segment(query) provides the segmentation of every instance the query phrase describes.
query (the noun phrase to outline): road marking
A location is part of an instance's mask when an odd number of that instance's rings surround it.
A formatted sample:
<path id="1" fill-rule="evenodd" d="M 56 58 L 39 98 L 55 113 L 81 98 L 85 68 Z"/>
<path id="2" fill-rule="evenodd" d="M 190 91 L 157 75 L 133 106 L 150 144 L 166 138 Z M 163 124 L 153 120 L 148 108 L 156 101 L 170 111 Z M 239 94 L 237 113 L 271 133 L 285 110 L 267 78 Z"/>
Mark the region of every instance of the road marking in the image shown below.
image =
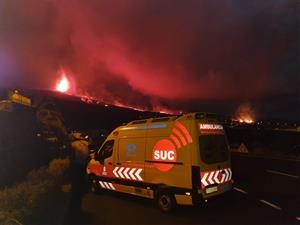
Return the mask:
<path id="1" fill-rule="evenodd" d="M 239 188 L 235 187 L 234 186 L 234 190 L 235 190 L 244 194 L 248 194 L 249 193 Z"/>
<path id="2" fill-rule="evenodd" d="M 286 173 L 272 170 L 268 170 L 267 168 L 266 172 L 275 174 L 280 175 L 286 176 L 289 177 L 297 179 L 299 178 L 299 176 L 293 175 Z"/>
<path id="3" fill-rule="evenodd" d="M 268 205 L 273 208 L 278 210 L 282 210 L 283 209 L 278 206 L 272 203 L 265 200 L 261 200 L 259 201 L 267 205 Z"/>

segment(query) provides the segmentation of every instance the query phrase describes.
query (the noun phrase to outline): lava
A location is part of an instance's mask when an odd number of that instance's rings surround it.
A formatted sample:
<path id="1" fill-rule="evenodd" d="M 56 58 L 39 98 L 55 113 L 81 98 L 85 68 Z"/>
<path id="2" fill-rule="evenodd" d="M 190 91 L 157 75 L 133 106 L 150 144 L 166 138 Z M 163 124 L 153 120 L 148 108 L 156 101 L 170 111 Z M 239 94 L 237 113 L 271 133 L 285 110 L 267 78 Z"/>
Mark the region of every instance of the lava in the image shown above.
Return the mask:
<path id="1" fill-rule="evenodd" d="M 56 91 L 58 91 L 64 93 L 68 92 L 70 88 L 70 83 L 67 77 L 65 76 L 63 76 L 59 82 L 56 87 Z"/>
<path id="2" fill-rule="evenodd" d="M 81 101 L 85 103 L 90 104 L 102 105 L 106 107 L 114 106 L 124 108 L 126 108 L 142 112 L 149 111 L 158 112 L 164 114 L 168 114 L 172 115 L 179 114 L 179 113 L 169 109 L 160 105 L 157 105 L 152 108 L 149 108 L 141 106 L 129 104 L 122 101 L 116 100 L 115 100 L 113 96 L 103 99 L 102 97 L 101 99 L 91 94 L 88 91 L 84 90 L 83 92 L 81 88 L 77 89 L 76 83 L 77 83 L 74 78 L 74 73 L 73 75 L 72 71 L 62 68 L 57 72 L 60 78 L 57 83 L 55 89 L 55 91 L 78 97 Z"/>
<path id="3" fill-rule="evenodd" d="M 248 123 L 249 124 L 254 123 L 254 120 L 252 118 L 248 117 L 243 117 L 245 118 L 240 118 L 237 120 L 241 123 Z"/>
<path id="4" fill-rule="evenodd" d="M 238 109 L 237 110 L 235 119 L 232 120 L 237 121 L 240 123 L 245 123 L 250 124 L 254 123 L 254 117 L 255 119 L 253 107 L 248 103 L 243 103 L 245 104 L 240 105 Z"/>

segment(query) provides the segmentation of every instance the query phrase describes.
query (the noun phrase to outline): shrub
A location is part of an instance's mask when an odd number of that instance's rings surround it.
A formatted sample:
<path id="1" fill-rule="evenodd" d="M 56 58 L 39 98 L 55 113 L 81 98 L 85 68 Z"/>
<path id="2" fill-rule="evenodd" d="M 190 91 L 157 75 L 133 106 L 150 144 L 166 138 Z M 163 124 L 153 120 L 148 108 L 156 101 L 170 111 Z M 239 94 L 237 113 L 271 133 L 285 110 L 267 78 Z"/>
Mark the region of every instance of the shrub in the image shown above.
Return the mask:
<path id="1" fill-rule="evenodd" d="M 31 171 L 28 175 L 25 181 L 14 186 L 4 189 L 0 191 L 0 224 L 15 224 L 19 223 L 26 217 L 31 216 L 34 211 L 41 203 L 44 196 L 48 193 L 54 191 L 55 187 L 61 182 L 62 178 L 68 169 L 70 164 L 69 159 L 55 159 L 49 163 L 48 168 L 42 168 Z"/>
<path id="2" fill-rule="evenodd" d="M 59 177 L 63 176 L 69 167 L 70 165 L 70 161 L 67 157 L 66 159 L 55 159 L 51 161 L 49 165 L 47 170 L 48 174 L 54 177 Z"/>

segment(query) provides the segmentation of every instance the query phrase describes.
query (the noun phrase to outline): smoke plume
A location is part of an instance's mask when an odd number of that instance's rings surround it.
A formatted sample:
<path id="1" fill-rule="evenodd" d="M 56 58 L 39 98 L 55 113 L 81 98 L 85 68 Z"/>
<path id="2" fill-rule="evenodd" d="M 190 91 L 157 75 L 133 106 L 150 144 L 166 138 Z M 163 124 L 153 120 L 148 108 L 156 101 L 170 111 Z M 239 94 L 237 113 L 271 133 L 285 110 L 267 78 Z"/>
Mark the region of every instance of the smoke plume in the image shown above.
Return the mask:
<path id="1" fill-rule="evenodd" d="M 214 0 L 201 1 L 193 0 L 186 1 L 174 0 L 91 0 L 87 1 L 75 0 L 0 0 L 0 83 L 24 87 L 47 89 L 53 89 L 59 77 L 58 72 L 62 68 L 67 71 L 75 82 L 77 91 L 81 93 L 86 92 L 103 100 L 152 109 L 168 107 L 163 102 L 198 102 L 211 100 L 238 101 L 263 98 L 267 96 L 298 93 L 299 81 L 299 65 L 298 60 L 299 42 L 297 14 L 299 9 L 297 1 L 289 0 L 260 1 L 226 0 L 222 1 Z"/>

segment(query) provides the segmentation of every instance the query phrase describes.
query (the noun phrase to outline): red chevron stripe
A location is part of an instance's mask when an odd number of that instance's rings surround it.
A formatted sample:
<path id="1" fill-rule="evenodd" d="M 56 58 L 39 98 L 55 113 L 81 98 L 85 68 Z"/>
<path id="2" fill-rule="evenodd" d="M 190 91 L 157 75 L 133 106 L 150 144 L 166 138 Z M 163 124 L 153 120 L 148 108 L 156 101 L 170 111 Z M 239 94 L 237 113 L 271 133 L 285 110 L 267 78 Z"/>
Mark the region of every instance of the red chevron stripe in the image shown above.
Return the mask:
<path id="1" fill-rule="evenodd" d="M 186 145 L 187 143 L 185 139 L 182 135 L 178 129 L 174 128 L 172 129 L 174 130 L 172 130 L 180 139 L 183 145 Z"/>
<path id="2" fill-rule="evenodd" d="M 174 124 L 178 127 L 179 127 L 186 137 L 189 143 L 190 143 L 194 142 L 192 140 L 192 138 L 189 133 L 185 126 L 184 126 L 179 122 L 178 121 Z"/>
<path id="3" fill-rule="evenodd" d="M 170 137 L 175 143 L 177 147 L 177 148 L 181 148 L 181 145 L 178 139 L 172 134 L 171 133 Z"/>
<path id="4" fill-rule="evenodd" d="M 204 188 L 209 185 L 211 184 L 211 185 L 216 183 L 219 184 L 225 183 L 231 180 L 232 178 L 232 173 L 231 168 L 226 168 L 222 170 L 213 171 L 203 172 L 200 173 L 201 184 L 202 188 Z M 221 175 L 221 172 L 223 171 L 226 173 Z"/>

